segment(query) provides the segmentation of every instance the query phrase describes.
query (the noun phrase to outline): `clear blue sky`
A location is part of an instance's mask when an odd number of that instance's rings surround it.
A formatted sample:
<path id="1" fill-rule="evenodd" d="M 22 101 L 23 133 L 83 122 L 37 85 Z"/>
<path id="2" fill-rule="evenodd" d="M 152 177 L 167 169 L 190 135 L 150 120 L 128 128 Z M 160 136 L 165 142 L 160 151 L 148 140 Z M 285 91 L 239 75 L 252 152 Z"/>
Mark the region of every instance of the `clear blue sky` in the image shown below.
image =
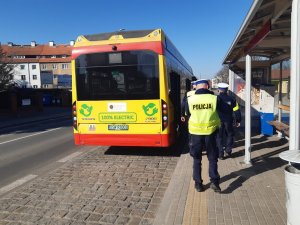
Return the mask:
<path id="1" fill-rule="evenodd" d="M 0 29 L 0 42 L 4 44 L 11 42 L 18 44 L 28 44 L 33 40 L 43 45 L 52 39 L 56 43 L 67 43 L 71 40 L 76 40 L 77 36 L 84 34 L 91 34 L 115 31 L 121 28 L 128 30 L 162 28 L 185 58 L 192 67 L 196 76 L 204 78 L 211 78 L 222 66 L 222 62 L 248 11 L 252 4 L 252 0 L 154 0 L 148 1 L 142 0 L 53 0 L 1 0 Z"/>

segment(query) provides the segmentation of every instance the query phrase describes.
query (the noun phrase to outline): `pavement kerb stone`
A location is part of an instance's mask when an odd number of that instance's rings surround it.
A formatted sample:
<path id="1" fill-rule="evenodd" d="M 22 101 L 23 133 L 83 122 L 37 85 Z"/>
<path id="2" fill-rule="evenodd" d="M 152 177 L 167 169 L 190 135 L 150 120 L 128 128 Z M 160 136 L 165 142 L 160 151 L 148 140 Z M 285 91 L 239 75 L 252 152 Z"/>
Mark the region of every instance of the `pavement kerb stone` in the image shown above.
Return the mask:
<path id="1" fill-rule="evenodd" d="M 170 182 L 159 207 L 153 224 L 158 225 L 182 224 L 188 192 L 192 175 L 192 160 L 189 154 L 182 154 L 179 159 L 173 174 L 171 178 Z"/>

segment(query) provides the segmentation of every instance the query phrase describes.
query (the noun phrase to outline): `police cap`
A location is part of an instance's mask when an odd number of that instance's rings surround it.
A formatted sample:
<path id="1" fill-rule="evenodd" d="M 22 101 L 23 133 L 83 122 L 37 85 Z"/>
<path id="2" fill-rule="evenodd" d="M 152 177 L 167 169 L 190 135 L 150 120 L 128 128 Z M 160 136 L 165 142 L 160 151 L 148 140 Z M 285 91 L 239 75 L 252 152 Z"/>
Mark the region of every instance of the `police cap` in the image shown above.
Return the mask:
<path id="1" fill-rule="evenodd" d="M 206 79 L 198 79 L 200 80 L 196 80 L 195 83 L 196 85 L 201 84 L 207 84 L 209 87 L 209 81 Z"/>
<path id="2" fill-rule="evenodd" d="M 218 83 L 218 89 L 223 90 L 227 90 L 229 86 L 227 83 Z"/>

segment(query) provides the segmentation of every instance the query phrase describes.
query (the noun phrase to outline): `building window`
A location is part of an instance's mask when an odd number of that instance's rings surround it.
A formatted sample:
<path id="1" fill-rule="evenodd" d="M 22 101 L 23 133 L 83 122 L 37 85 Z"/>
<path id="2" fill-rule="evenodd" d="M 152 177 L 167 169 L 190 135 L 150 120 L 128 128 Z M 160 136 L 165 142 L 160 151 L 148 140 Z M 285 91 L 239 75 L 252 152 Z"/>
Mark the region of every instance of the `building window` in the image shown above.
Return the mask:
<path id="1" fill-rule="evenodd" d="M 33 88 L 38 88 L 38 86 L 37 85 L 33 85 Z"/>
<path id="2" fill-rule="evenodd" d="M 68 69 L 68 64 L 62 64 L 62 69 Z"/>
<path id="3" fill-rule="evenodd" d="M 25 69 L 25 65 L 20 65 L 20 69 L 23 70 Z"/>
<path id="4" fill-rule="evenodd" d="M 47 69 L 47 64 L 42 64 L 41 66 L 43 70 Z"/>
<path id="5" fill-rule="evenodd" d="M 37 80 L 37 75 L 32 75 L 33 80 Z"/>
<path id="6" fill-rule="evenodd" d="M 24 59 L 26 57 L 24 56 L 20 56 L 16 55 L 18 56 L 13 56 L 13 58 L 18 59 Z"/>
<path id="7" fill-rule="evenodd" d="M 21 80 L 26 80 L 26 75 L 21 75 Z"/>
<path id="8" fill-rule="evenodd" d="M 52 65 L 53 69 L 57 69 L 57 64 L 54 64 Z"/>
<path id="9" fill-rule="evenodd" d="M 35 70 L 36 69 L 36 65 L 32 65 L 32 70 Z"/>

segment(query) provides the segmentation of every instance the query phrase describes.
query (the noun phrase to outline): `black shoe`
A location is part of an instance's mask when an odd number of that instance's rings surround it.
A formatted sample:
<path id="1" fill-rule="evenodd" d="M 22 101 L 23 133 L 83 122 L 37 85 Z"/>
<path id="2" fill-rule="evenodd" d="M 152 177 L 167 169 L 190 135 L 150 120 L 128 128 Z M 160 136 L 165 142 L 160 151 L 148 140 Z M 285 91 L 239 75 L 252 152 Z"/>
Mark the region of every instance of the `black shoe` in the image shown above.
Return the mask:
<path id="1" fill-rule="evenodd" d="M 220 161 L 221 160 L 224 160 L 226 158 L 223 156 L 219 156 Z"/>
<path id="2" fill-rule="evenodd" d="M 195 182 L 195 188 L 197 192 L 203 192 L 204 190 L 204 188 L 202 184 L 203 183 Z"/>
<path id="3" fill-rule="evenodd" d="M 221 192 L 221 188 L 220 188 L 219 184 L 211 183 L 210 188 L 214 190 L 214 192 L 220 193 Z"/>
<path id="4" fill-rule="evenodd" d="M 231 158 L 232 154 L 231 152 L 227 153 L 228 152 L 225 153 L 227 157 Z"/>

